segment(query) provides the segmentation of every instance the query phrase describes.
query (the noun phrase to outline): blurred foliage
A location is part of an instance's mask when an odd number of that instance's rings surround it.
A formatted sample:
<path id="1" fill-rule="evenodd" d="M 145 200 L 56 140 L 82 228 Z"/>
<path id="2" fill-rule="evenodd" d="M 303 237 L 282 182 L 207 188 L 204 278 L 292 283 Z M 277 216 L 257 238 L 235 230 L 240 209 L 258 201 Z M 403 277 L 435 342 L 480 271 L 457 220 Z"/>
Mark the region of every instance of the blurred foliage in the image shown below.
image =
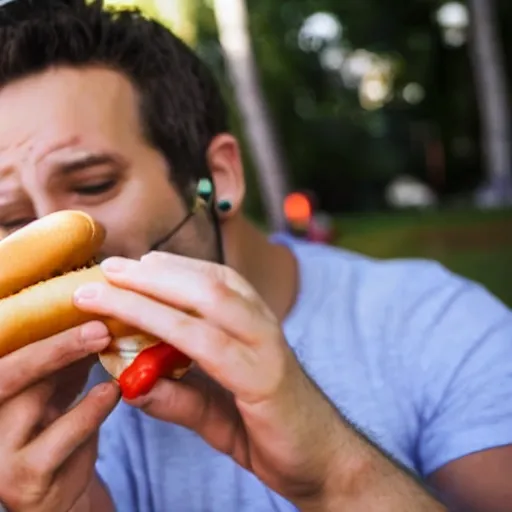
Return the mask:
<path id="1" fill-rule="evenodd" d="M 462 210 L 457 212 L 421 213 L 416 212 L 389 214 L 348 216 L 337 223 L 340 234 L 338 244 L 346 249 L 355 251 L 377 258 L 426 258 L 438 261 L 453 271 L 470 279 L 480 282 L 512 308 L 512 275 L 510 271 L 510 261 L 512 261 L 512 211 L 490 211 Z"/>
<path id="2" fill-rule="evenodd" d="M 450 199 L 471 192 L 482 180 L 479 118 L 467 43 L 451 47 L 445 44 L 436 16 L 437 9 L 445 2 L 439 0 L 270 0 L 246 0 L 250 16 L 250 30 L 261 76 L 261 82 L 291 171 L 293 186 L 315 190 L 324 209 L 332 212 L 371 211 L 385 208 L 383 191 L 394 177 L 406 173 L 429 183 L 441 197 Z M 332 42 L 324 41 L 309 48 L 298 42 L 305 23 L 314 13 L 328 13 L 338 20 L 343 32 L 335 47 L 346 55 L 356 50 L 368 51 L 391 64 L 392 72 L 390 98 L 379 109 L 363 109 L 357 89 L 347 86 L 340 74 L 326 70 L 321 57 Z M 130 1 L 145 4 L 152 16 L 156 5 L 174 5 L 181 14 L 169 22 L 179 35 L 186 33 L 181 27 L 194 25 L 194 37 L 185 37 L 217 74 L 233 112 L 233 129 L 243 141 L 239 120 L 226 76 L 211 0 L 139 0 Z M 512 21 L 512 1 L 497 0 L 503 43 L 508 55 L 512 55 L 512 36 L 507 29 Z M 248 208 L 256 217 L 261 208 L 253 169 L 244 144 L 248 179 Z M 433 174 L 427 163 L 426 150 L 435 151 L 436 145 L 443 150 L 444 170 L 441 176 Z M 424 98 L 415 104 L 404 100 L 404 89 L 409 83 L 423 90 Z M 508 71 L 512 76 L 512 59 L 507 59 Z"/>
<path id="3" fill-rule="evenodd" d="M 414 257 L 435 259 L 454 271 L 482 283 L 512 307 L 512 275 L 509 270 L 512 259 L 512 211 L 445 210 L 440 212 L 370 213 L 384 208 L 383 189 L 396 176 L 405 172 L 430 183 L 441 196 L 449 199 L 474 189 L 482 179 L 479 117 L 467 43 L 453 47 L 446 45 L 435 19 L 441 0 L 246 0 L 250 15 L 250 28 L 263 88 L 292 172 L 295 187 L 313 189 L 318 193 L 322 207 L 333 212 L 343 212 L 342 220 L 337 220 L 340 246 L 378 258 Z M 325 43 L 309 51 L 299 44 L 301 28 L 309 17 L 320 12 L 330 13 L 338 19 L 342 27 L 341 39 L 336 43 L 346 52 L 364 49 L 392 62 L 394 75 L 390 100 L 380 108 L 369 110 L 363 109 L 357 91 L 346 86 L 339 76 L 326 71 L 320 62 Z M 261 218 L 261 205 L 253 168 L 242 134 L 241 123 L 226 75 L 211 2 L 207 0 L 165 0 L 171 4 L 189 6 L 179 11 L 180 15 L 163 21 L 195 48 L 217 75 L 231 109 L 233 130 L 242 141 L 248 184 L 247 208 L 255 219 Z M 428 171 L 422 141 L 439 141 L 445 153 L 446 176 L 438 181 Z M 512 55 L 512 35 L 508 30 L 512 20 L 512 1 L 497 0 L 499 27 L 506 55 Z M 424 100 L 414 105 L 404 101 L 404 87 L 412 83 L 424 89 Z M 150 16 L 160 16 L 154 0 L 141 0 Z M 512 84 L 512 58 L 506 60 L 509 79 Z M 195 26 L 193 37 L 183 27 Z"/>
<path id="4" fill-rule="evenodd" d="M 263 88 L 287 158 L 295 187 L 316 190 L 323 209 L 344 214 L 337 220 L 340 246 L 378 258 L 414 257 L 435 259 L 454 271 L 482 283 L 512 307 L 512 275 L 509 270 L 512 259 L 512 211 L 447 210 L 436 212 L 383 213 L 383 189 L 397 175 L 406 173 L 430 183 L 443 198 L 452 199 L 473 190 L 482 179 L 479 117 L 467 44 L 451 47 L 445 44 L 435 17 L 442 0 L 246 0 L 250 15 L 250 28 Z M 320 62 L 325 43 L 308 52 L 299 43 L 301 29 L 308 18 L 318 12 L 330 13 L 338 19 L 343 29 L 338 45 L 346 52 L 364 49 L 392 62 L 394 75 L 390 100 L 380 108 L 369 110 L 363 108 L 357 90 L 346 86 L 338 75 L 326 71 Z M 242 134 L 241 123 L 225 70 L 212 6 L 210 0 L 165 0 L 174 4 L 189 5 L 177 18 L 163 20 L 196 49 L 217 75 L 232 114 L 233 130 L 242 142 L 248 182 L 247 208 L 254 218 L 261 218 L 261 205 L 253 167 Z M 442 181 L 428 173 L 424 142 L 439 142 L 444 150 L 446 173 Z M 507 30 L 512 22 L 512 1 L 497 0 L 501 36 L 506 54 L 512 56 L 512 34 Z M 424 100 L 414 105 L 404 101 L 404 86 L 418 84 L 424 91 Z M 155 0 L 142 0 L 150 16 L 157 16 Z M 512 58 L 505 61 L 512 84 Z M 195 26 L 193 37 L 181 27 Z"/>
<path id="5" fill-rule="evenodd" d="M 195 44 L 197 24 L 196 22 L 197 14 L 197 10 L 199 6 L 198 0 L 175 1 L 171 0 L 104 0 L 104 4 L 110 8 L 116 10 L 134 9 L 136 8 L 149 18 L 156 19 L 161 23 L 170 29 L 191 46 Z"/>

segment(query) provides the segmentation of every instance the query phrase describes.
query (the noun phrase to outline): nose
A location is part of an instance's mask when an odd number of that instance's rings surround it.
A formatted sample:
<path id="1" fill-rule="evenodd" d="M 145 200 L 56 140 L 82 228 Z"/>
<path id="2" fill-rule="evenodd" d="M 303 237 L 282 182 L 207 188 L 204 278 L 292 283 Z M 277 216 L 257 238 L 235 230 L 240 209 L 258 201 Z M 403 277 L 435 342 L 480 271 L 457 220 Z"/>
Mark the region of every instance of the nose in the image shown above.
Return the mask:
<path id="1" fill-rule="evenodd" d="M 42 181 L 40 176 L 33 165 L 18 165 L 17 174 L 24 193 L 30 201 L 35 217 L 40 218 L 61 209 L 57 203 L 56 199 L 50 192 Z"/>
<path id="2" fill-rule="evenodd" d="M 55 212 L 66 209 L 65 205 L 61 199 L 42 183 L 36 173 L 31 174 L 27 173 L 22 176 L 23 187 L 26 194 L 30 199 L 33 211 L 36 218 L 40 218 Z"/>
<path id="3" fill-rule="evenodd" d="M 32 201 L 33 205 L 34 212 L 37 218 L 40 218 L 55 212 L 64 209 L 57 206 L 51 199 L 38 197 L 36 198 L 33 197 Z"/>

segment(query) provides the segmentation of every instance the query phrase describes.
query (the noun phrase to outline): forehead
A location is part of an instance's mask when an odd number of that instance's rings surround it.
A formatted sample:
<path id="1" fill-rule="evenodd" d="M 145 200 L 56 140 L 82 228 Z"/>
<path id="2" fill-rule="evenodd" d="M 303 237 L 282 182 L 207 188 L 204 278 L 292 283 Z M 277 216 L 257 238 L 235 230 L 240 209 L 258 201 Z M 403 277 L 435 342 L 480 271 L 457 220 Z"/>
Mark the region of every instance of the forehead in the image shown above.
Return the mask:
<path id="1" fill-rule="evenodd" d="M 83 142 L 102 143 L 109 139 L 114 143 L 134 136 L 134 132 L 139 132 L 139 124 L 136 93 L 129 80 L 117 72 L 102 68 L 55 68 L 14 82 L 0 89 L 0 152 L 10 149 L 22 147 L 37 152 L 48 150 L 54 145 L 62 144 L 66 140 L 80 138 Z"/>

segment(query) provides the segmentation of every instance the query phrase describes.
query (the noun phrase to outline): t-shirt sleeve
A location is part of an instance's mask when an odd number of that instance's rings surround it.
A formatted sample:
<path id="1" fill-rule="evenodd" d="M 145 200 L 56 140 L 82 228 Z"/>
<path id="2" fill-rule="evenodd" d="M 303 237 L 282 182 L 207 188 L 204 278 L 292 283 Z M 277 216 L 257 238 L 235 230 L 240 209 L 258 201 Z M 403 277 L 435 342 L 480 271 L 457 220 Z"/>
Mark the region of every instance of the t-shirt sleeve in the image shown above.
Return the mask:
<path id="1" fill-rule="evenodd" d="M 427 291 L 409 313 L 406 322 L 410 340 L 415 338 L 416 359 L 409 369 L 409 377 L 417 392 L 417 409 L 421 427 L 418 442 L 418 456 L 423 476 L 427 476 L 453 460 L 479 451 L 512 444 L 512 312 L 481 286 L 444 272 L 430 282 L 445 283 Z"/>
<path id="2" fill-rule="evenodd" d="M 135 475 L 133 465 L 134 453 L 128 448 L 133 447 L 136 453 L 144 443 L 134 435 L 136 431 L 132 424 L 134 420 L 127 405 L 121 403 L 109 417 L 100 430 L 99 451 L 96 466 L 97 473 L 106 486 L 118 512 L 137 512 L 141 510 L 152 511 L 148 499 L 148 492 L 147 479 L 143 473 Z"/>

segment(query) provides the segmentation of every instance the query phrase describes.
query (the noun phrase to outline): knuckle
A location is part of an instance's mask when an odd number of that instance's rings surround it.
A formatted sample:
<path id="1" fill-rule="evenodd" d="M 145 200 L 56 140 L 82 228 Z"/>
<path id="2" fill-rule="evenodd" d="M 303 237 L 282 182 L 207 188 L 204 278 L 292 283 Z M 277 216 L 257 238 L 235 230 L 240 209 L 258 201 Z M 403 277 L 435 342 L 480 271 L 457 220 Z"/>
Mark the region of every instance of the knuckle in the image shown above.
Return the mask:
<path id="1" fill-rule="evenodd" d="M 40 407 L 41 402 L 47 398 L 54 391 L 54 383 L 53 379 L 47 379 L 29 387 L 34 381 L 32 373 L 26 371 L 25 365 L 17 365 L 8 366 L 5 371 L 0 367 L 0 404 L 3 404 L 17 395 L 18 400 L 26 410 L 27 414 L 35 408 Z M 19 393 L 24 390 L 22 394 Z"/>
<path id="2" fill-rule="evenodd" d="M 223 302 L 231 291 L 229 289 L 224 282 L 220 280 L 214 275 L 210 275 L 205 278 L 204 286 L 203 288 L 204 292 L 203 299 L 206 305 L 212 307 L 218 307 L 219 303 Z"/>
<path id="3" fill-rule="evenodd" d="M 231 337 L 225 332 L 220 330 L 212 329 L 207 332 L 203 332 L 201 337 L 202 341 L 199 344 L 199 348 L 202 358 L 208 361 L 210 365 L 221 367 L 227 358 L 227 352 L 232 349 Z"/>
<path id="4" fill-rule="evenodd" d="M 256 293 L 252 287 L 236 270 L 230 267 L 224 266 L 219 267 L 219 272 L 222 280 L 227 288 L 232 290 L 236 293 L 247 299 L 253 299 L 256 297 Z"/>
<path id="5" fill-rule="evenodd" d="M 234 283 L 239 283 L 242 279 L 239 273 L 231 267 L 219 265 L 216 269 L 216 272 L 220 278 L 224 281 L 229 283 L 233 282 Z"/>
<path id="6" fill-rule="evenodd" d="M 232 339 L 227 333 L 222 330 L 217 330 L 213 336 L 215 343 L 216 350 L 220 351 L 222 353 L 229 349 L 233 346 Z"/>
<path id="7" fill-rule="evenodd" d="M 77 352 L 80 354 L 84 354 L 88 353 L 86 346 L 85 339 L 83 334 L 83 330 L 82 326 L 71 329 L 66 332 L 66 339 L 61 341 L 61 345 L 65 345 L 61 348 L 64 350 L 68 350 L 72 354 Z M 69 343 L 69 339 L 71 339 L 72 343 Z M 71 345 L 71 347 L 68 346 Z"/>
<path id="8" fill-rule="evenodd" d="M 52 379 L 47 377 L 57 370 L 68 366 L 78 359 L 85 357 L 88 353 L 77 340 L 78 336 L 69 335 L 65 337 L 49 338 L 40 343 L 38 347 L 27 347 L 5 357 L 0 360 L 0 404 L 4 403 L 39 380 L 44 379 L 49 381 L 39 390 L 45 394 L 44 390 L 51 385 Z M 30 348 L 34 350 L 24 350 Z"/>
<path id="9" fill-rule="evenodd" d="M 195 324 L 194 319 L 191 315 L 186 313 L 182 314 L 172 315 L 169 323 L 173 323 L 173 329 L 178 332 L 182 331 L 188 333 L 193 329 Z"/>
<path id="10" fill-rule="evenodd" d="M 11 470 L 9 474 L 3 480 L 2 500 L 14 510 L 21 510 L 40 503 L 45 496 L 49 480 L 44 470 L 33 465 L 23 458 L 17 462 L 10 464 Z"/>
<path id="11" fill-rule="evenodd" d="M 97 407 L 81 407 L 76 409 L 73 425 L 73 436 L 77 439 L 86 439 L 95 431 L 97 424 L 100 420 L 102 410 Z M 100 401 L 95 398 L 89 396 L 89 400 L 95 404 Z M 86 403 L 82 404 L 85 406 Z"/>
<path id="12" fill-rule="evenodd" d="M 56 337 L 53 347 L 52 361 L 54 362 L 53 367 L 59 368 L 63 368 L 69 365 L 85 358 L 91 354 L 91 351 L 88 347 L 82 330 L 82 326 L 80 326 L 61 333 L 58 339 Z"/>
<path id="13" fill-rule="evenodd" d="M 25 457 L 21 457 L 21 459 L 15 467 L 16 477 L 17 481 L 26 484 L 30 484 L 39 488 L 45 479 L 46 469 L 41 462 L 35 462 Z"/>
<path id="14" fill-rule="evenodd" d="M 54 366 L 61 367 L 73 361 L 77 358 L 87 353 L 81 334 L 80 328 L 74 328 L 69 330 L 65 331 L 47 339 L 48 348 L 46 351 L 46 358 L 54 363 Z"/>
<path id="15" fill-rule="evenodd" d="M 11 398 L 21 387 L 25 379 L 20 369 L 15 367 L 11 368 L 8 367 L 4 369 L 3 366 L 0 370 L 1 379 L 0 382 L 0 404 L 2 404 Z"/>
<path id="16" fill-rule="evenodd" d="M 41 417 L 46 408 L 47 401 L 50 399 L 55 389 L 56 384 L 54 378 L 50 378 L 38 383 L 25 390 L 15 398 L 16 402 L 16 410 L 25 412 L 24 416 L 28 419 L 34 419 Z"/>

